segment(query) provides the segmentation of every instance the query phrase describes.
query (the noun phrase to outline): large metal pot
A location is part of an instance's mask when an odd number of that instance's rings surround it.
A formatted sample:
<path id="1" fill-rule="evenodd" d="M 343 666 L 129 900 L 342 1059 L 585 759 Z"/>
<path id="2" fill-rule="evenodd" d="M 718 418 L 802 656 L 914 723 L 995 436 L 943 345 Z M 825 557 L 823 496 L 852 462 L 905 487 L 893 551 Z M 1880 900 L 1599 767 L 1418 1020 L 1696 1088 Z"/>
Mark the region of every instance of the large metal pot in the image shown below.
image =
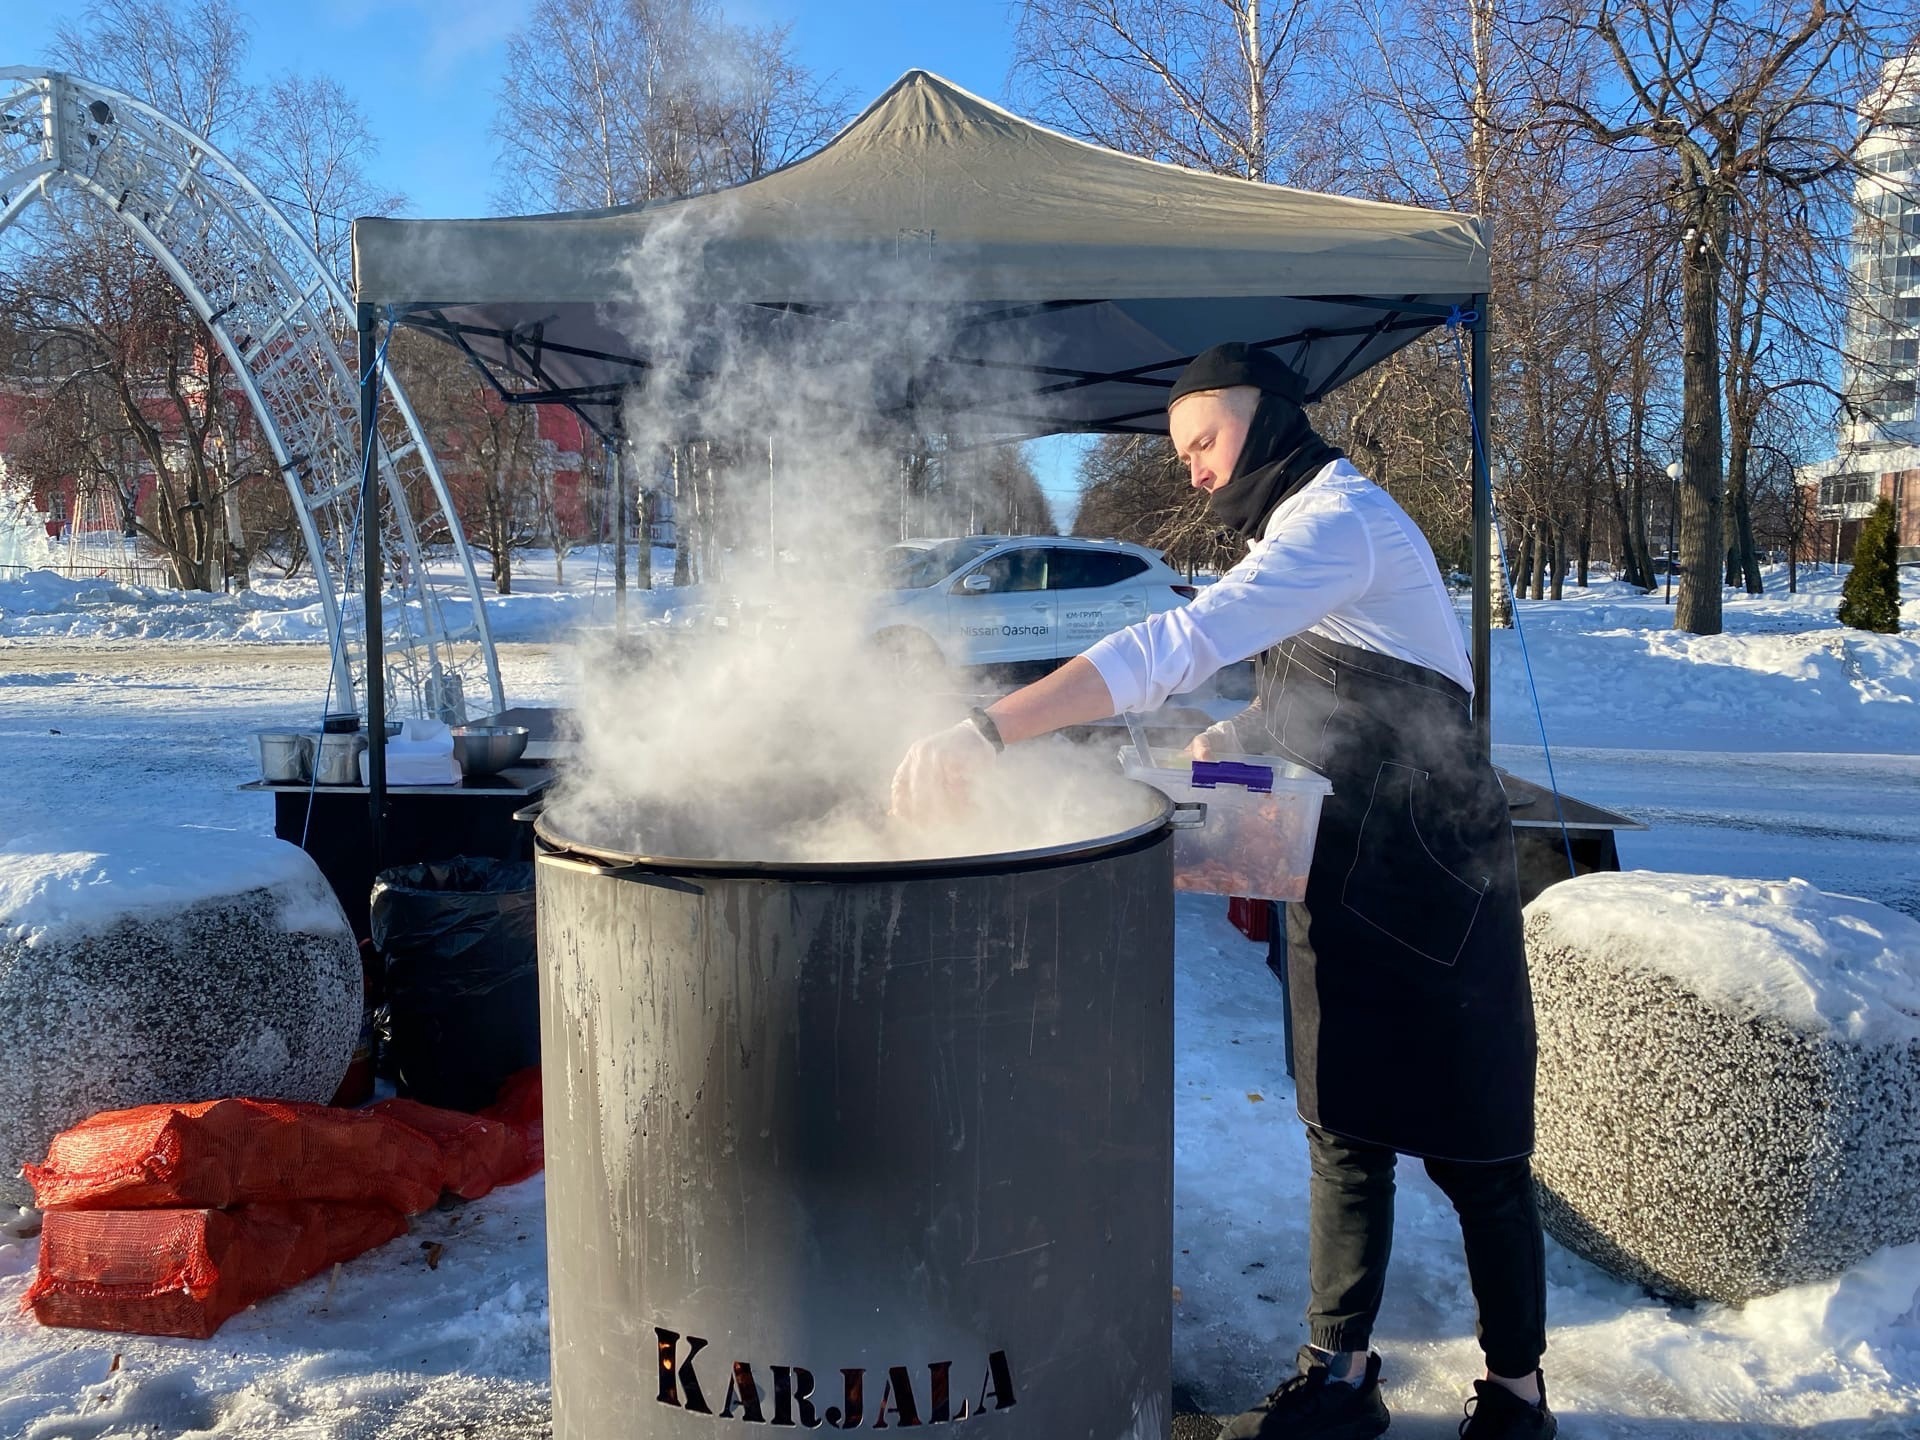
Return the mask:
<path id="1" fill-rule="evenodd" d="M 536 825 L 555 1440 L 712 1439 L 717 1420 L 827 1429 L 905 1428 L 983 1415 L 1008 1440 L 1165 1440 L 1169 1421 L 1172 1104 L 1172 803 L 1139 785 L 1137 825 L 1055 850 L 874 866 L 733 863 L 630 855 L 581 843 L 544 815 Z"/>

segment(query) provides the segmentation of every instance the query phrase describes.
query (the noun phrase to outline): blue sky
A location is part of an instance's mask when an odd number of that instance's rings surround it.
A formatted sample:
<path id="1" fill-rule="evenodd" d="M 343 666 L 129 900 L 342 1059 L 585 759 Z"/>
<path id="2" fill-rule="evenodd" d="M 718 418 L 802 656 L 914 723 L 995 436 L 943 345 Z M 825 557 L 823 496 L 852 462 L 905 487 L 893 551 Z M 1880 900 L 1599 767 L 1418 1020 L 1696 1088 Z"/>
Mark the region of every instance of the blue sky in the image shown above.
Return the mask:
<path id="1" fill-rule="evenodd" d="M 378 185 L 408 198 L 407 213 L 423 217 L 489 214 L 495 182 L 491 127 L 506 38 L 524 22 L 532 0 L 258 0 L 241 6 L 253 17 L 252 78 L 262 80 L 286 70 L 332 74 L 361 105 L 382 147 L 371 171 Z M 798 58 L 851 93 L 857 110 L 910 68 L 928 68 L 985 97 L 1004 102 L 1012 48 L 1013 10 L 1009 0 L 946 0 L 936 7 L 909 0 L 722 0 L 729 19 L 758 24 L 789 24 Z M 43 63 L 58 24 L 85 16 L 82 0 L 39 6 L 11 0 L 0 44 L 0 66 Z M 1030 446 L 1029 456 L 1064 523 L 1076 492 L 1075 463 L 1086 441 L 1067 437 Z"/>
<path id="2" fill-rule="evenodd" d="M 488 213 L 493 189 L 492 97 L 502 73 L 505 40 L 524 20 L 532 0 L 318 0 L 300 5 L 276 1 L 242 6 L 254 20 L 251 68 L 258 80 L 288 69 L 331 73 L 347 87 L 365 111 L 383 147 L 374 174 L 387 188 L 408 195 L 412 215 L 447 216 Z M 1012 12 L 1008 0 L 947 0 L 937 8 L 900 0 L 729 0 L 725 12 L 739 22 L 790 24 L 798 56 L 818 73 L 832 75 L 863 104 L 909 68 L 929 68 L 988 98 L 1003 100 L 1011 51 Z M 58 24 L 84 16 L 84 2 L 36 6 L 11 3 L 0 47 L 0 65 L 42 62 Z"/>

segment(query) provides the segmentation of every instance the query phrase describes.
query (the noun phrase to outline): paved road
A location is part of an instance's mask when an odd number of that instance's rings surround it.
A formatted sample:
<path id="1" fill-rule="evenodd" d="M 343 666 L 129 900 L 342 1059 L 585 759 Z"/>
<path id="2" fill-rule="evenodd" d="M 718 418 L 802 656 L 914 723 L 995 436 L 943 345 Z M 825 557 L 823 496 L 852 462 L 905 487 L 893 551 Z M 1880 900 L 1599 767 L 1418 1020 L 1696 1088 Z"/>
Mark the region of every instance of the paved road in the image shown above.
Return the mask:
<path id="1" fill-rule="evenodd" d="M 1555 750 L 1554 761 L 1562 791 L 1648 822 L 1650 830 L 1620 836 L 1621 862 L 1629 868 L 1767 878 L 1799 877 L 1830 891 L 1863 896 L 1920 918 L 1920 757 L 1900 755 L 1793 753 L 1737 754 L 1712 752 L 1568 748 Z M 1538 749 L 1496 746 L 1496 761 L 1517 773 L 1544 782 L 1547 772 Z"/>

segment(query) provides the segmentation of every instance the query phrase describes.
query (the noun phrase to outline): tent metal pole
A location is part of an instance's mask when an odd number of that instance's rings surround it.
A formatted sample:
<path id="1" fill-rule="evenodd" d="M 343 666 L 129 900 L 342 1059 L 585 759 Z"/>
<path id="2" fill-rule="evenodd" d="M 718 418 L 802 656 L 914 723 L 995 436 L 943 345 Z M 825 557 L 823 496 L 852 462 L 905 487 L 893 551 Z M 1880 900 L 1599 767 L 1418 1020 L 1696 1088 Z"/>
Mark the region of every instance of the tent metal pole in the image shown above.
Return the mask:
<path id="1" fill-rule="evenodd" d="M 1474 685 L 1472 712 L 1482 758 L 1491 758 L 1491 637 L 1493 566 L 1491 536 L 1493 517 L 1490 465 L 1490 356 L 1488 322 L 1488 295 L 1475 295 L 1472 302 L 1475 317 L 1471 324 L 1471 418 L 1475 440 L 1472 446 L 1472 669 Z"/>
<path id="2" fill-rule="evenodd" d="M 626 458 L 628 447 L 623 412 L 616 415 L 608 445 L 609 464 L 608 475 L 609 500 L 612 504 L 612 535 L 614 547 L 615 611 L 615 634 L 624 637 L 627 626 L 627 590 L 628 586 L 626 530 L 627 508 L 627 479 Z"/>
<path id="3" fill-rule="evenodd" d="M 379 504 L 381 479 L 377 450 L 377 360 L 375 307 L 364 302 L 357 307 L 358 357 L 360 381 L 359 416 L 360 455 L 363 468 L 361 480 L 361 520 L 365 633 L 368 769 L 371 857 L 376 874 L 382 867 L 386 802 L 384 652 L 382 604 L 383 552 Z"/>

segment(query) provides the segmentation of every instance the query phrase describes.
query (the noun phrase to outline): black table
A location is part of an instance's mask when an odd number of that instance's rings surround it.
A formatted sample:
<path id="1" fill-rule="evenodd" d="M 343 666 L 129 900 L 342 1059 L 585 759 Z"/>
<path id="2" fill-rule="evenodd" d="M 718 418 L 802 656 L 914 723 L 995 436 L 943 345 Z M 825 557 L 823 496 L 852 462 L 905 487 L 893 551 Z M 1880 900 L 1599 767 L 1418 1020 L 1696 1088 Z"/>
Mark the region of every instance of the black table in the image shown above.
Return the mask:
<path id="1" fill-rule="evenodd" d="M 493 775 L 469 777 L 457 785 L 387 787 L 387 817 L 382 868 L 469 856 L 509 860 L 533 859 L 531 826 L 513 819 L 515 813 L 541 796 L 556 778 L 548 765 L 521 763 Z M 368 939 L 370 894 L 376 869 L 371 852 L 368 789 L 362 785 L 275 784 L 256 780 L 240 789 L 273 794 L 276 836 L 299 846 L 312 857 L 334 890 L 359 940 Z"/>
<path id="2" fill-rule="evenodd" d="M 1619 830 L 1647 830 L 1645 823 L 1561 793 L 1556 806 L 1554 791 L 1496 767 L 1496 772 L 1509 796 L 1522 903 L 1527 905 L 1548 886 L 1576 875 L 1620 869 L 1616 840 Z"/>

